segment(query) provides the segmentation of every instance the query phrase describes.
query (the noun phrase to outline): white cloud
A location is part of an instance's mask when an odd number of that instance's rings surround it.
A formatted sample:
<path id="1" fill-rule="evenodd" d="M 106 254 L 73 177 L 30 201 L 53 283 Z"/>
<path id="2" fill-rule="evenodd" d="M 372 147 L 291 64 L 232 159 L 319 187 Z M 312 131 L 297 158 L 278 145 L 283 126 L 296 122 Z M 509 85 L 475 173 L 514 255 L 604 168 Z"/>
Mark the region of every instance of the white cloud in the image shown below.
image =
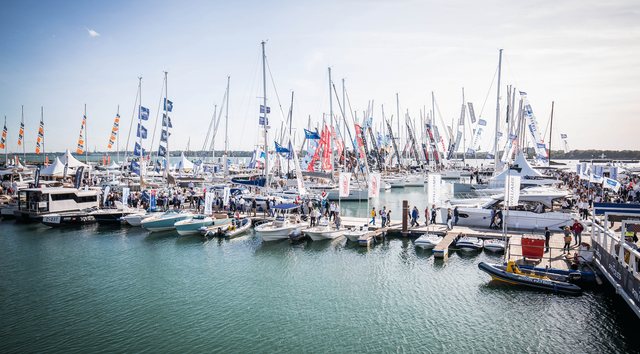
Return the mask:
<path id="1" fill-rule="evenodd" d="M 99 37 L 101 35 L 98 32 L 92 29 L 86 28 L 87 31 L 90 37 L 95 38 L 95 37 Z"/>

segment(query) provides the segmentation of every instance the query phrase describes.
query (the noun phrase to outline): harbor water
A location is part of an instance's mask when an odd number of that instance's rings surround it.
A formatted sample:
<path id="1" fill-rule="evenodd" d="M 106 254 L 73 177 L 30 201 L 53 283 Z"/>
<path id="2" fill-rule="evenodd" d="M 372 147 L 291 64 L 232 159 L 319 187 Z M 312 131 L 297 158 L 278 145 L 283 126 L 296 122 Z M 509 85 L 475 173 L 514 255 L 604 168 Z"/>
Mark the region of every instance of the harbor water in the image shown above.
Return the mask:
<path id="1" fill-rule="evenodd" d="M 236 239 L 203 241 L 200 237 L 179 237 L 173 232 L 149 234 L 140 228 L 112 228 L 96 225 L 73 229 L 50 229 L 38 224 L 24 225 L 2 220 L 0 234 L 0 352 L 220 352 L 231 353 L 258 352 L 532 352 L 553 353 L 564 352 L 625 353 L 638 351 L 637 318 L 609 287 L 589 289 L 580 297 L 562 296 L 492 283 L 487 275 L 476 268 L 479 261 L 500 262 L 502 257 L 488 253 L 469 254 L 453 252 L 447 261 L 435 260 L 430 251 L 417 250 L 410 239 L 391 238 L 368 249 L 347 243 L 346 239 L 290 245 L 288 241 L 265 243 L 251 234 Z M 394 210 L 397 221 L 401 199 L 424 200 L 421 187 L 383 193 L 379 201 Z M 366 203 L 341 203 L 345 213 L 365 215 Z"/>

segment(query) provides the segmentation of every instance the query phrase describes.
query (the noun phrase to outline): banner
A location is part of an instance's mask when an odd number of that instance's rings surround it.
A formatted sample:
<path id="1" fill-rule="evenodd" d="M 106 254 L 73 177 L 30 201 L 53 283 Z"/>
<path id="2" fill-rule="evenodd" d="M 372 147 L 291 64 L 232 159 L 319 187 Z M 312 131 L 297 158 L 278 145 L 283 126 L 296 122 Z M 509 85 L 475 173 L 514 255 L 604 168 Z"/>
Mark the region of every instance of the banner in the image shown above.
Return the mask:
<path id="1" fill-rule="evenodd" d="M 213 214 L 212 213 L 212 206 L 215 195 L 213 192 L 209 191 L 205 194 L 204 210 L 204 214 L 207 215 Z"/>
<path id="2" fill-rule="evenodd" d="M 474 105 L 470 102 L 468 102 L 468 107 L 470 118 L 470 120 L 472 124 L 476 122 L 476 118 L 473 106 Z"/>
<path id="3" fill-rule="evenodd" d="M 563 144 L 564 152 L 567 153 L 569 152 L 568 144 L 568 140 L 567 134 L 562 133 L 560 134 Z"/>
<path id="4" fill-rule="evenodd" d="M 5 118 L 4 127 L 2 133 L 2 134 L 0 137 L 0 149 L 5 149 L 6 147 L 6 140 L 8 129 L 7 131 L 6 120 L 6 115 Z"/>
<path id="5" fill-rule="evenodd" d="M 230 192 L 230 188 L 227 186 L 225 186 L 223 190 L 223 205 L 227 205 L 229 204 Z"/>
<path id="6" fill-rule="evenodd" d="M 603 188 L 607 189 L 611 189 L 615 192 L 617 193 L 619 190 L 621 186 L 621 183 L 614 179 L 605 177 L 603 183 Z"/>
<path id="7" fill-rule="evenodd" d="M 81 185 L 84 168 L 85 167 L 81 166 L 77 168 L 75 176 L 75 183 L 74 187 L 77 189 L 79 189 Z"/>
<path id="8" fill-rule="evenodd" d="M 369 175 L 368 192 L 368 197 L 371 198 L 375 198 L 379 197 L 379 194 L 381 182 L 381 174 L 379 173 L 370 173 Z"/>
<path id="9" fill-rule="evenodd" d="M 40 176 L 41 167 L 39 165 L 36 169 L 34 179 L 34 188 L 39 188 Z"/>
<path id="10" fill-rule="evenodd" d="M 126 206 L 127 204 L 128 206 L 128 201 L 130 193 L 130 188 L 126 187 L 123 187 L 122 192 L 122 204 Z"/>
<path id="11" fill-rule="evenodd" d="M 617 180 L 618 178 L 618 167 L 617 167 L 613 166 L 615 167 L 610 167 L 609 174 L 610 172 L 610 178 L 614 180 Z"/>
<path id="12" fill-rule="evenodd" d="M 546 147 L 544 142 L 540 135 L 537 120 L 534 114 L 531 106 L 528 100 L 526 92 L 519 92 L 523 100 L 523 112 L 530 132 L 533 140 L 536 144 L 535 151 L 536 149 L 536 158 L 540 160 L 546 161 L 548 157 Z"/>
<path id="13" fill-rule="evenodd" d="M 441 174 L 429 174 L 427 177 L 427 203 L 430 208 L 433 204 L 438 205 L 440 202 Z"/>
<path id="14" fill-rule="evenodd" d="M 577 164 L 576 167 L 576 173 L 577 175 L 581 175 L 581 169 L 582 165 L 581 164 Z"/>
<path id="15" fill-rule="evenodd" d="M 156 209 L 157 205 L 157 199 L 156 195 L 157 193 L 155 189 L 154 189 L 150 191 L 150 202 L 149 206 L 152 210 Z"/>
<path id="16" fill-rule="evenodd" d="M 341 172 L 339 175 L 339 198 L 348 197 L 350 193 L 350 185 L 351 173 L 347 173 Z"/>
<path id="17" fill-rule="evenodd" d="M 519 201 L 520 192 L 521 176 L 507 176 L 505 187 L 505 204 L 509 207 L 513 206 L 517 206 Z"/>

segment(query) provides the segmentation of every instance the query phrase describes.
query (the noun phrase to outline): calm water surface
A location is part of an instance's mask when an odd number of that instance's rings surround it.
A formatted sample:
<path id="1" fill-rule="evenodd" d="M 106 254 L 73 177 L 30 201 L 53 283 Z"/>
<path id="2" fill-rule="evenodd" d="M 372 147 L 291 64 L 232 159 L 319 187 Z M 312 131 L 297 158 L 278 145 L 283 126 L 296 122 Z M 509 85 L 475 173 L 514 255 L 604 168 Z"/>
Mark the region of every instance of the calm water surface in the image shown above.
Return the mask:
<path id="1" fill-rule="evenodd" d="M 416 250 L 410 240 L 392 239 L 368 249 L 348 244 L 345 239 L 326 242 L 311 242 L 293 246 L 286 242 L 265 243 L 251 235 L 228 241 L 203 241 L 198 237 L 177 237 L 173 232 L 149 234 L 139 228 L 107 228 L 95 226 L 78 229 L 51 229 L 38 225 L 23 225 L 0 221 L 0 352 L 217 352 L 234 353 L 257 352 L 507 352 L 590 352 L 594 353 L 633 352 L 640 348 L 637 319 L 611 290 L 588 291 L 581 297 L 560 296 L 490 283 L 488 276 L 476 267 L 479 261 L 499 262 L 500 257 L 484 253 L 469 255 L 453 253 L 446 262 L 435 260 L 429 251 Z M 397 197 L 385 193 L 379 202 L 398 206 L 401 199 L 424 195 L 418 187 Z M 356 213 L 359 205 L 342 204 L 346 213 Z"/>

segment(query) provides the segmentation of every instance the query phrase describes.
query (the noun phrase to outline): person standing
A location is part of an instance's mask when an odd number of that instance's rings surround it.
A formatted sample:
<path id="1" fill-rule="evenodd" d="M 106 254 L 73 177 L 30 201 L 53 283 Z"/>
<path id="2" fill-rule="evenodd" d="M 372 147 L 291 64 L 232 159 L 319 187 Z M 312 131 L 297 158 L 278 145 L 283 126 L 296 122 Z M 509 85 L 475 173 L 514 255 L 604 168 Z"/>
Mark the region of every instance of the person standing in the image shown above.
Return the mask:
<path id="1" fill-rule="evenodd" d="M 549 245 L 550 241 L 551 233 L 548 227 L 545 227 L 545 253 L 549 252 Z"/>
<path id="2" fill-rule="evenodd" d="M 386 206 L 384 206 L 382 210 L 380 212 L 381 219 L 382 225 L 382 227 L 385 227 L 387 222 L 387 217 Z"/>
<path id="3" fill-rule="evenodd" d="M 411 225 L 414 226 L 419 226 L 418 221 L 417 221 L 419 217 L 419 212 L 416 206 L 415 205 L 411 213 L 412 221 Z"/>
<path id="4" fill-rule="evenodd" d="M 569 253 L 570 252 L 571 240 L 572 239 L 571 235 L 571 231 L 569 226 L 565 226 L 564 231 L 564 239 L 563 253 L 564 255 L 566 249 L 566 253 Z"/>
<path id="5" fill-rule="evenodd" d="M 429 211 L 428 207 L 429 206 L 425 207 L 424 213 L 425 221 L 425 226 L 428 226 L 429 222 Z"/>
<path id="6" fill-rule="evenodd" d="M 451 230 L 452 228 L 452 218 L 453 214 L 451 208 L 448 208 L 447 213 L 447 217 L 446 221 L 447 225 L 447 230 Z"/>
<path id="7" fill-rule="evenodd" d="M 437 213 L 435 204 L 433 204 L 431 210 L 431 219 L 430 223 L 433 224 L 437 223 L 436 222 L 436 215 Z"/>
<path id="8" fill-rule="evenodd" d="M 254 197 L 252 200 L 251 206 L 254 218 L 256 215 L 257 203 Z"/>
<path id="9" fill-rule="evenodd" d="M 369 224 L 373 224 L 375 227 L 376 223 L 375 225 L 376 214 L 375 207 L 373 207 L 370 213 L 371 219 L 369 223 Z"/>
<path id="10" fill-rule="evenodd" d="M 576 219 L 575 219 L 571 229 L 575 237 L 575 245 L 577 245 L 581 243 L 581 234 L 584 229 L 584 228 L 580 222 Z"/>
<path id="11" fill-rule="evenodd" d="M 459 220 L 459 213 L 458 206 L 456 206 L 453 211 L 454 221 L 454 225 L 458 226 L 457 225 Z"/>
<path id="12" fill-rule="evenodd" d="M 316 209 L 314 208 L 312 208 L 310 212 L 310 227 L 314 227 L 316 223 Z"/>

